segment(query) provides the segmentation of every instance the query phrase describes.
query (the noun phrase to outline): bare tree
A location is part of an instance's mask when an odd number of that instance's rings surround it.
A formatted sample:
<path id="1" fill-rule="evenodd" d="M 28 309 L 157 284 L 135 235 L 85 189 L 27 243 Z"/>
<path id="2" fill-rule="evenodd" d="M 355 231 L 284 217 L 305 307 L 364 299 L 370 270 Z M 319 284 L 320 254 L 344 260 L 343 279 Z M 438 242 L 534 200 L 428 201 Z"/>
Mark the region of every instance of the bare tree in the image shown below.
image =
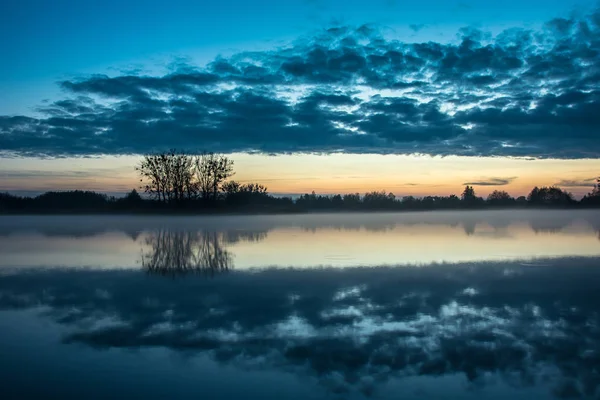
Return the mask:
<path id="1" fill-rule="evenodd" d="M 221 189 L 226 195 L 247 194 L 258 194 L 263 195 L 268 193 L 267 187 L 261 184 L 255 183 L 251 183 L 241 184 L 236 181 L 232 180 L 226 182 L 221 185 Z"/>
<path id="2" fill-rule="evenodd" d="M 151 196 L 161 201 L 166 201 L 166 181 L 164 171 L 164 167 L 160 155 L 146 155 L 134 169 L 140 174 L 140 182 L 142 182 L 144 191 Z"/>
<path id="3" fill-rule="evenodd" d="M 179 202 L 194 197 L 197 191 L 197 184 L 193 181 L 194 175 L 194 157 L 171 150 L 170 152 L 166 153 L 144 156 L 139 165 L 135 168 L 141 176 L 140 181 L 144 184 L 142 187 L 146 193 L 159 200 L 166 203 Z"/>
<path id="4" fill-rule="evenodd" d="M 185 200 L 195 198 L 200 194 L 204 200 L 216 200 L 224 182 L 233 175 L 233 161 L 223 154 L 205 153 L 199 156 L 188 155 L 172 150 L 166 153 L 144 156 L 139 165 L 135 168 L 140 175 L 143 189 L 151 196 L 165 203 L 180 203 Z"/>
<path id="5" fill-rule="evenodd" d="M 200 194 L 204 200 L 216 200 L 222 185 L 229 177 L 233 176 L 233 160 L 229 159 L 227 156 L 213 153 L 203 153 L 201 156 L 194 158 L 196 181 Z"/>
<path id="6" fill-rule="evenodd" d="M 197 190 L 195 182 L 193 181 L 194 175 L 193 171 L 194 167 L 194 157 L 188 155 L 171 153 L 170 166 L 171 174 L 170 178 L 174 199 L 179 202 L 194 197 Z"/>
<path id="7" fill-rule="evenodd" d="M 222 190 L 225 194 L 227 196 L 235 195 L 240 192 L 240 189 L 242 185 L 238 182 L 233 180 L 226 182 L 222 185 Z"/>
<path id="8" fill-rule="evenodd" d="M 242 193 L 247 192 L 245 193 L 255 194 L 266 195 L 268 190 L 267 187 L 261 184 L 255 183 L 248 183 L 241 186 L 240 190 Z"/>

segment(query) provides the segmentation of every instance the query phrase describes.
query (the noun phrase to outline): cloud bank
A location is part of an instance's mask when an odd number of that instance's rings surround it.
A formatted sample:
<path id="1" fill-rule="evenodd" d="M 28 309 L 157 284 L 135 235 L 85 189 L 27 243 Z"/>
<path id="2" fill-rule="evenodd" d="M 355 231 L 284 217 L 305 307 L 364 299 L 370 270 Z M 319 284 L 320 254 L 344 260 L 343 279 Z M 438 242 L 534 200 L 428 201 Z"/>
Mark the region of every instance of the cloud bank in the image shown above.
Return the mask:
<path id="1" fill-rule="evenodd" d="M 113 76 L 95 75 L 59 82 L 65 97 L 39 108 L 40 116 L 0 115 L 0 150 L 23 156 L 53 156 L 107 154 L 139 154 L 173 147 L 190 151 L 255 152 L 274 154 L 303 152 L 320 153 L 342 152 L 353 153 L 410 154 L 560 158 L 597 158 L 600 153 L 600 141 L 596 140 L 600 125 L 600 10 L 583 17 L 553 19 L 538 30 L 512 28 L 494 36 L 473 28 L 462 28 L 455 43 L 407 43 L 385 36 L 376 26 L 334 27 L 297 40 L 288 46 L 265 51 L 237 53 L 227 58 L 219 57 L 203 67 L 179 63 L 176 69 L 162 77 L 127 74 Z"/>

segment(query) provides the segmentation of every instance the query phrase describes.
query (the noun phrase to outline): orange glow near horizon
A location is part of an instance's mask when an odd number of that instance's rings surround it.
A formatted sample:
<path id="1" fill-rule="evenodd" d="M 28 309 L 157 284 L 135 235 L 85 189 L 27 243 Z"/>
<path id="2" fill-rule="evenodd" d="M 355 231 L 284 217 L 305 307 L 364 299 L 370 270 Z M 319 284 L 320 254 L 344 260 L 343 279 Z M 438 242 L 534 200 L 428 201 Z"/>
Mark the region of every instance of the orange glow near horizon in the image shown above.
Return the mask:
<path id="1" fill-rule="evenodd" d="M 557 185 L 579 197 L 591 191 L 592 178 L 598 176 L 600 169 L 600 160 L 591 159 L 569 160 L 533 160 L 499 157 L 439 157 L 406 155 L 345 154 L 315 155 L 306 154 L 269 156 L 263 155 L 232 154 L 236 173 L 233 178 L 241 182 L 257 182 L 265 184 L 271 193 L 284 194 L 295 194 L 315 192 L 323 194 L 346 193 L 363 193 L 375 190 L 385 190 L 400 196 L 411 195 L 415 196 L 459 194 L 465 184 L 472 183 L 478 195 L 485 196 L 494 190 L 504 190 L 515 196 L 525 195 L 535 186 Z M 109 192 L 126 192 L 139 186 L 139 180 L 133 168 L 140 159 L 136 156 L 104 156 L 95 158 L 33 159 L 12 158 L 4 159 L 0 167 L 0 191 L 37 191 L 82 189 Z M 504 179 L 507 184 L 495 185 L 482 185 L 495 180 L 500 184 Z M 583 185 L 575 186 L 580 181 Z"/>

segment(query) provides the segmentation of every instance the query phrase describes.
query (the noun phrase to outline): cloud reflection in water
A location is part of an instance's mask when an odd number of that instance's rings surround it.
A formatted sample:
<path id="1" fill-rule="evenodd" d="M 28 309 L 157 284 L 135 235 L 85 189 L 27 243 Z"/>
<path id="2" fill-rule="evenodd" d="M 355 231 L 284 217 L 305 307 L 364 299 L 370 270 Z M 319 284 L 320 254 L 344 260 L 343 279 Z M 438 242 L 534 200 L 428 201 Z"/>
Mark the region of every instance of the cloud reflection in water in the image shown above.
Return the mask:
<path id="1" fill-rule="evenodd" d="M 439 383 L 456 378 L 482 395 L 501 385 L 557 397 L 597 397 L 600 393 L 600 293 L 596 287 L 600 280 L 598 231 L 600 226 L 598 212 L 513 211 L 484 213 L 432 213 L 164 218 L 104 218 L 84 217 L 23 219 L 20 224 L 9 218 L 0 219 L 0 272 L 0 309 L 5 310 L 40 310 L 39 315 L 62 326 L 62 346 L 72 348 L 75 343 L 94 349 L 138 349 L 163 348 L 185 356 L 202 356 L 243 370 L 282 371 L 317 383 L 327 392 L 384 398 L 386 387 L 425 377 Z"/>
<path id="2" fill-rule="evenodd" d="M 523 388 L 549 384 L 555 395 L 575 394 L 592 398 L 597 395 L 600 382 L 600 297 L 596 285 L 600 278 L 597 260 L 585 258 L 547 260 L 546 266 L 524 266 L 520 263 L 488 263 L 396 268 L 392 267 L 300 270 L 296 269 L 268 269 L 258 272 L 234 271 L 222 279 L 206 280 L 194 275 L 175 281 L 145 275 L 135 271 L 50 269 L 4 276 L 0 284 L 0 306 L 5 309 L 46 306 L 46 315 L 68 328 L 64 343 L 80 343 L 99 348 L 127 348 L 166 347 L 178 352 L 208 354 L 217 361 L 245 368 L 276 369 L 311 377 L 333 392 L 375 393 L 385 382 L 419 376 L 437 377 L 463 375 L 467 382 L 483 389 L 495 379 Z"/>

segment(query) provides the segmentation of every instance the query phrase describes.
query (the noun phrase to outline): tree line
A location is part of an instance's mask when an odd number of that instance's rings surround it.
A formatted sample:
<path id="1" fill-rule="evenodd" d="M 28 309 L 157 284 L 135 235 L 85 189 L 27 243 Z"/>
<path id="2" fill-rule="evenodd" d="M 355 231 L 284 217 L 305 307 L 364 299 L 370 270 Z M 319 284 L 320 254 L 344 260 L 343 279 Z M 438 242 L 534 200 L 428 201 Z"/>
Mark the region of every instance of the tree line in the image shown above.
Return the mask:
<path id="1" fill-rule="evenodd" d="M 174 211 L 201 212 L 235 211 L 242 212 L 291 212 L 351 210 L 415 210 L 532 207 L 600 207 L 600 179 L 591 192 L 578 201 L 571 194 L 557 187 L 534 187 L 528 196 L 513 197 L 505 191 L 495 190 L 485 198 L 478 196 L 473 186 L 466 185 L 461 195 L 415 197 L 411 196 L 398 197 L 385 191 L 374 191 L 361 195 L 357 193 L 329 195 L 305 194 L 295 199 L 270 195 L 266 186 L 258 183 L 241 183 L 229 178 L 234 176 L 234 161 L 225 155 L 212 153 L 193 155 L 173 151 L 144 156 L 135 168 L 139 175 L 141 195 L 135 188 L 124 197 L 118 198 L 88 191 L 48 192 L 33 198 L 16 196 L 6 193 L 0 195 L 0 212 L 6 213 L 23 212 L 134 212 Z"/>

